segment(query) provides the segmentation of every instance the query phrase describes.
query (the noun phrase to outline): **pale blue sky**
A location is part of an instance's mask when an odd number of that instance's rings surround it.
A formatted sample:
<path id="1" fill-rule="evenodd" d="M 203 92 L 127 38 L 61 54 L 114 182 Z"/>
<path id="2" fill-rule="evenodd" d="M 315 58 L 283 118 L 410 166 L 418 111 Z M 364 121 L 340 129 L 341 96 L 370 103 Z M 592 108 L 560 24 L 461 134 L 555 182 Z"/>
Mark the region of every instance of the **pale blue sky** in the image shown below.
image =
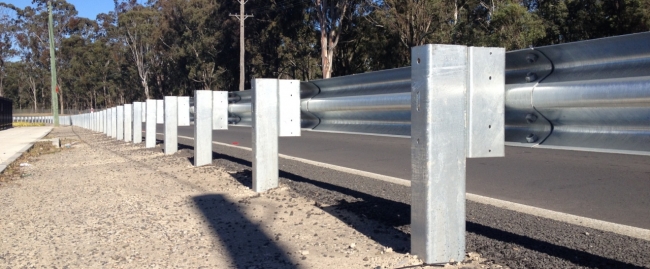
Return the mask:
<path id="1" fill-rule="evenodd" d="M 102 13 L 107 13 L 114 9 L 114 4 L 113 0 L 67 0 L 67 2 L 73 4 L 78 12 L 80 17 L 85 17 L 91 19 L 95 19 L 97 14 Z M 32 0 L 0 0 L 2 2 L 12 4 L 18 7 L 23 8 L 27 6 L 31 6 Z M 142 3 L 147 2 L 144 0 L 138 2 Z"/>

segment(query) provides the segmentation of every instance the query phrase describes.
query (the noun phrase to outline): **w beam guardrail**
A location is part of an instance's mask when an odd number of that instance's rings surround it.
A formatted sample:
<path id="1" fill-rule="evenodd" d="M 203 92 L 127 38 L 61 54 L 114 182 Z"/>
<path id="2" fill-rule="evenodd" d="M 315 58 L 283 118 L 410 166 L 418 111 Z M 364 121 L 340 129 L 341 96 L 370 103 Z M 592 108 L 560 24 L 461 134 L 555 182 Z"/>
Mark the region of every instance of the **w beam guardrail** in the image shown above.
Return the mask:
<path id="1" fill-rule="evenodd" d="M 253 189 L 261 192 L 277 186 L 278 175 L 277 156 L 278 136 L 300 136 L 300 127 L 314 131 L 407 136 L 411 138 L 411 252 L 423 258 L 426 263 L 439 263 L 463 260 L 465 253 L 465 188 L 466 158 L 503 157 L 505 144 L 531 147 L 540 146 L 645 154 L 650 154 L 650 50 L 650 33 L 639 34 L 507 52 L 499 48 L 478 48 L 448 45 L 429 45 L 412 48 L 411 67 L 307 82 L 289 81 L 274 79 L 254 79 L 252 90 L 230 93 L 197 90 L 187 106 L 177 104 L 178 99 L 149 100 L 141 104 L 142 120 L 146 122 L 146 147 L 155 147 L 156 123 L 165 123 L 165 143 L 175 143 L 175 129 L 191 109 L 194 115 L 194 166 L 200 166 L 211 163 L 212 145 L 212 130 L 227 129 L 226 117 L 231 124 L 252 126 L 253 174 Z M 115 138 L 122 137 L 123 128 L 117 124 L 142 124 L 133 117 L 134 123 L 117 116 L 116 107 L 101 112 L 106 113 L 105 133 Z M 94 119 L 85 114 L 73 117 L 74 124 L 88 129 Z M 165 146 L 169 154 L 176 149 Z"/>
<path id="2" fill-rule="evenodd" d="M 508 145 L 530 147 L 544 147 L 647 155 L 650 151 L 650 45 L 650 32 L 506 52 L 505 83 L 505 140 Z M 311 131 L 411 136 L 411 67 L 401 68 L 306 82 L 301 82 L 301 113 L 302 127 Z M 251 91 L 230 92 L 229 120 L 231 124 L 251 126 L 250 101 Z"/>

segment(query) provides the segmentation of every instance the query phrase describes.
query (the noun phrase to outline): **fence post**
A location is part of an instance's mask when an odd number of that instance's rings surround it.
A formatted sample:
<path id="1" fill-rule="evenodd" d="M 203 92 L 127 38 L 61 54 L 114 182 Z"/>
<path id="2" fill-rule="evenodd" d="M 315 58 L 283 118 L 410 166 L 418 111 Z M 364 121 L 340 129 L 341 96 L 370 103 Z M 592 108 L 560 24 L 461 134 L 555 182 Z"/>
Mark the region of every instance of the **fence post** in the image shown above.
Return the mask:
<path id="1" fill-rule="evenodd" d="M 133 105 L 133 142 L 134 144 L 138 144 L 142 142 L 142 102 L 134 102 Z"/>
<path id="2" fill-rule="evenodd" d="M 168 155 L 176 153 L 178 149 L 177 139 L 178 125 L 178 98 L 175 96 L 165 96 L 164 99 L 164 153 Z"/>
<path id="3" fill-rule="evenodd" d="M 131 104 L 125 104 L 124 107 L 124 141 L 127 142 L 131 142 L 132 140 L 132 119 L 133 113 Z"/>
<path id="4" fill-rule="evenodd" d="M 212 163 L 212 91 L 206 90 L 196 90 L 194 94 L 194 106 L 195 110 L 194 125 L 194 165 L 198 167 Z"/>
<path id="5" fill-rule="evenodd" d="M 147 148 L 152 148 L 156 146 L 156 122 L 157 114 L 157 100 L 151 99 L 146 99 L 146 113 L 145 146 Z"/>
<path id="6" fill-rule="evenodd" d="M 118 106 L 117 109 L 117 140 L 124 140 L 124 124 L 125 120 L 124 115 L 124 106 Z"/>

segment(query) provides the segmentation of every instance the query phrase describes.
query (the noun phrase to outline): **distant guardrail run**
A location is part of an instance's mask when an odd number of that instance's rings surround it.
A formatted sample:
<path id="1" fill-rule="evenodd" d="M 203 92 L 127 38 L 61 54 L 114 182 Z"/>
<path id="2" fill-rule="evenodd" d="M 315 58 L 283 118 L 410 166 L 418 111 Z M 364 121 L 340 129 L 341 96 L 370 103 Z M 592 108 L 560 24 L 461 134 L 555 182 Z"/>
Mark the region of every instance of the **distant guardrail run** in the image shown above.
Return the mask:
<path id="1" fill-rule="evenodd" d="M 552 147 L 636 154 L 650 154 L 650 45 L 650 32 L 513 51 L 506 53 L 505 138 L 509 145 L 532 147 Z M 411 67 L 401 68 L 306 82 L 301 82 L 301 127 L 315 131 L 410 136 L 411 129 Z M 250 104 L 250 91 L 230 92 L 229 120 L 231 124 L 251 126 Z"/>

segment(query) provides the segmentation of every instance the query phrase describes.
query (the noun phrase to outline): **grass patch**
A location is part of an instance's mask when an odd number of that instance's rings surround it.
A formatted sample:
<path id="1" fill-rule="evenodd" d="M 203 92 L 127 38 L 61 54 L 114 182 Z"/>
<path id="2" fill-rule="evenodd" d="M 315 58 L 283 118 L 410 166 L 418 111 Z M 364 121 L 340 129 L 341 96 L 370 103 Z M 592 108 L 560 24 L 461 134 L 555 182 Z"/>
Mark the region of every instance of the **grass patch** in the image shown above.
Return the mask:
<path id="1" fill-rule="evenodd" d="M 8 166 L 0 175 L 0 183 L 4 183 L 16 180 L 27 177 L 31 176 L 29 169 L 25 169 L 26 167 L 20 167 L 20 163 L 28 163 L 32 165 L 37 161 L 40 156 L 50 154 L 61 152 L 63 150 L 67 150 L 63 147 L 59 148 L 54 147 L 51 142 L 47 141 L 48 142 L 38 142 L 33 145 L 31 149 L 30 149 Z M 66 140 L 66 142 L 70 142 L 70 140 Z"/>
<path id="2" fill-rule="evenodd" d="M 45 126 L 45 123 L 39 123 L 21 122 L 13 122 L 12 125 L 14 127 L 30 127 L 41 126 Z"/>

